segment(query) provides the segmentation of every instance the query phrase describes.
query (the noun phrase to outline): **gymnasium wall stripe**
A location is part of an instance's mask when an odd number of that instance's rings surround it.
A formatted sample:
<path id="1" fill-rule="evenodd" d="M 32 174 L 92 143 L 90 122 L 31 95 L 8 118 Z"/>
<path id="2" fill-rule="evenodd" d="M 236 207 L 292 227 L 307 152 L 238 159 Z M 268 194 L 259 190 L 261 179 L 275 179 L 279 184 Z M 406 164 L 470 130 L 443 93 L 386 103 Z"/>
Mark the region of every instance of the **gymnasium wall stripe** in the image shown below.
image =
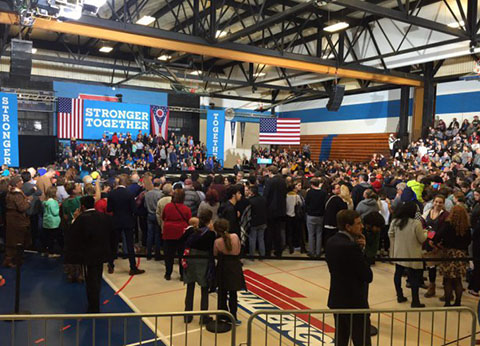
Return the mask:
<path id="1" fill-rule="evenodd" d="M 301 118 L 302 123 L 311 122 L 323 122 L 349 120 L 389 118 L 399 117 L 400 107 L 400 100 L 394 100 L 392 101 L 388 101 L 376 102 L 352 105 L 346 105 L 341 107 L 338 112 L 329 112 L 326 108 L 308 109 L 286 112 L 280 112 L 278 116 L 286 118 Z M 410 103 L 410 111 L 413 107 L 413 101 L 411 98 Z"/>
<path id="2" fill-rule="evenodd" d="M 436 113 L 438 114 L 478 112 L 480 115 L 480 92 L 467 92 L 463 93 L 437 96 L 436 105 Z"/>

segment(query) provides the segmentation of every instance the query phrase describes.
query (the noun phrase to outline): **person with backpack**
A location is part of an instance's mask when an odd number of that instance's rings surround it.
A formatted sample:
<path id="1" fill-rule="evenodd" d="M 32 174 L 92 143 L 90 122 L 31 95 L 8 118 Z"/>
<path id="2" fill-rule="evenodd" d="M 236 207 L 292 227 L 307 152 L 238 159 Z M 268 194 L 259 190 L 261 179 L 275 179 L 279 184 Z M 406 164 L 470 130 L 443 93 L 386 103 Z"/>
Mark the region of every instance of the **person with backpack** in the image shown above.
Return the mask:
<path id="1" fill-rule="evenodd" d="M 182 237 L 185 241 L 184 260 L 181 262 L 184 269 L 184 276 L 183 280 L 187 287 L 185 302 L 185 311 L 193 311 L 194 292 L 196 283 L 201 287 L 201 310 L 208 310 L 208 292 L 209 288 L 208 275 L 209 266 L 213 253 L 213 246 L 216 236 L 213 231 L 212 214 L 211 210 L 204 210 L 198 217 L 198 227 L 188 227 Z M 201 316 L 200 323 L 206 324 L 212 319 L 207 316 Z M 184 323 L 189 323 L 193 320 L 193 316 L 185 316 Z M 200 256 L 203 258 L 190 258 L 187 256 Z"/>

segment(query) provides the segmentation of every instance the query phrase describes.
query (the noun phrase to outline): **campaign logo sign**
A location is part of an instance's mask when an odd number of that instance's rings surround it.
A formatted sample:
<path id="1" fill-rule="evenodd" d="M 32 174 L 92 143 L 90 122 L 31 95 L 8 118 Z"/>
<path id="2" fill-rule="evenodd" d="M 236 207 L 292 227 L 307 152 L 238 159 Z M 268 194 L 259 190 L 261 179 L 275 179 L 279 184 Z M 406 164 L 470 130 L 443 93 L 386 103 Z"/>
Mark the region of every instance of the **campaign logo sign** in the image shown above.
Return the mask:
<path id="1" fill-rule="evenodd" d="M 84 100 L 83 111 L 83 138 L 88 139 L 101 139 L 104 133 L 111 134 L 115 132 L 120 133 L 130 133 L 136 135 L 140 130 L 143 133 L 150 133 L 150 105 L 118 103 L 119 102 L 108 102 L 89 100 Z"/>
<path id="2" fill-rule="evenodd" d="M 16 94 L 2 93 L 0 91 L 1 107 L 1 112 L 2 116 L 0 134 L 1 138 L 0 145 L 0 163 L 3 164 L 14 167 L 19 167 L 18 134 L 18 103 Z"/>
<path id="3" fill-rule="evenodd" d="M 207 112 L 207 140 L 206 144 L 207 148 L 207 156 L 210 157 L 215 156 L 219 162 L 223 164 L 224 157 L 225 131 L 225 110 L 210 110 L 210 108 Z"/>

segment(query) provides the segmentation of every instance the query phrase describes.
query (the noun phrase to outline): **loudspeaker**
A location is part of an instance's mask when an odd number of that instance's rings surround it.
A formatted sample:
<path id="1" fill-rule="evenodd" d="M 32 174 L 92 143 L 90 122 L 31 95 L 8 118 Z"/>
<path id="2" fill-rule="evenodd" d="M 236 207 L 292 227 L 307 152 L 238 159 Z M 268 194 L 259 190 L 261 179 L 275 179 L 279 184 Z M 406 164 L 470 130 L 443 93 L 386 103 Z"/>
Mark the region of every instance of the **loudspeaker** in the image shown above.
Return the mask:
<path id="1" fill-rule="evenodd" d="M 23 40 L 13 39 L 11 41 L 11 50 L 10 73 L 11 76 L 19 77 L 29 79 L 31 75 L 32 63 L 32 42 Z"/>
<path id="2" fill-rule="evenodd" d="M 344 95 L 345 90 L 345 86 L 343 85 L 336 85 L 330 95 L 330 97 L 326 107 L 329 111 L 338 111 L 342 103 Z"/>

